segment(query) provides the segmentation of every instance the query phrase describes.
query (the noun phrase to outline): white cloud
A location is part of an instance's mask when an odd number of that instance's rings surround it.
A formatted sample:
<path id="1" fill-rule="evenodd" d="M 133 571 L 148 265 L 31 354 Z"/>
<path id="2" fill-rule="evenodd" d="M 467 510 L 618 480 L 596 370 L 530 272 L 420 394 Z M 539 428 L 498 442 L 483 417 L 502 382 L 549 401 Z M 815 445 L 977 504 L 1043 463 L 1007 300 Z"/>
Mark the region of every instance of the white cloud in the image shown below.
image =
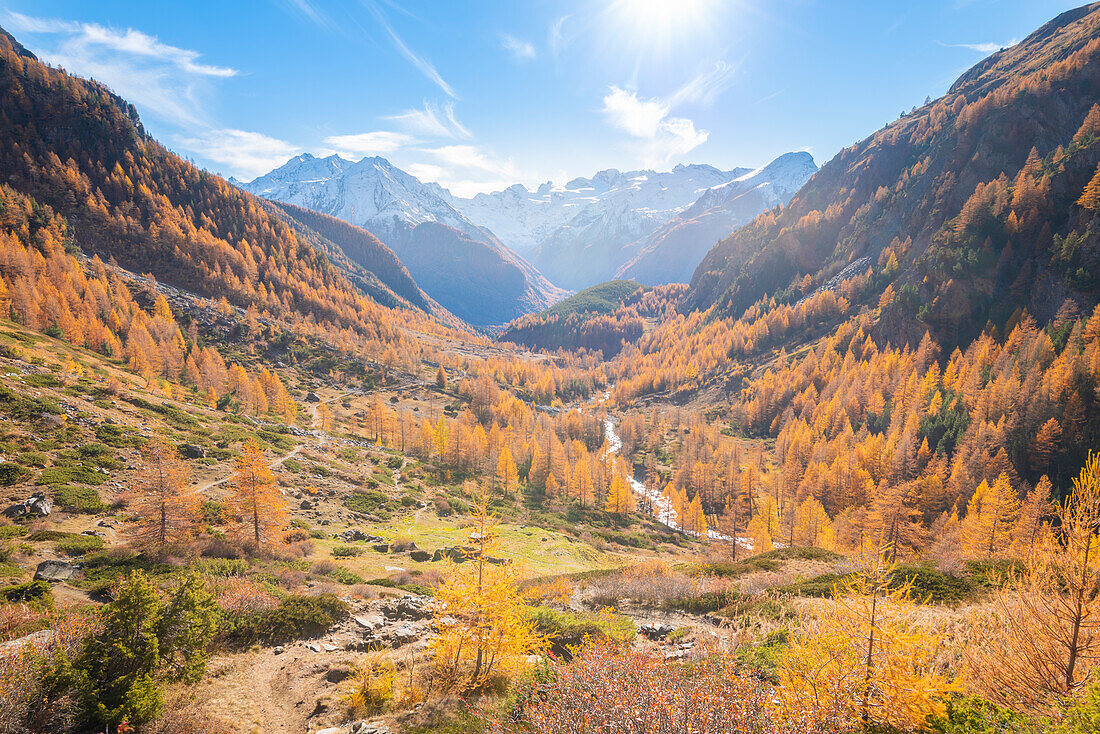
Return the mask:
<path id="1" fill-rule="evenodd" d="M 97 46 L 117 52 L 161 61 L 175 66 L 184 73 L 218 77 L 230 77 L 239 73 L 235 69 L 198 63 L 200 53 L 162 43 L 155 37 L 131 28 L 124 31 L 119 31 L 93 23 L 80 23 L 51 19 L 36 18 L 9 11 L 7 11 L 7 24 L 18 31 L 47 34 L 64 34 L 74 36 L 73 42 L 81 47 L 88 48 Z"/>
<path id="2" fill-rule="evenodd" d="M 484 153 L 475 146 L 467 145 L 451 145 L 427 150 L 427 152 L 454 168 L 466 169 L 515 178 L 518 174 L 514 166 L 508 161 L 499 161 Z"/>
<path id="3" fill-rule="evenodd" d="M 307 19 L 319 27 L 328 30 L 336 30 L 337 26 L 330 16 L 314 3 L 309 0 L 278 0 L 279 4 L 290 10 L 294 14 Z"/>
<path id="4" fill-rule="evenodd" d="M 423 109 L 412 109 L 400 114 L 383 118 L 396 122 L 404 128 L 414 133 L 439 138 L 468 138 L 472 136 L 471 132 L 460 123 L 455 116 L 453 103 L 447 103 L 441 107 L 437 105 L 426 101 Z"/>
<path id="5" fill-rule="evenodd" d="M 192 136 L 179 138 L 179 146 L 198 153 L 207 159 L 223 164 L 235 175 L 248 179 L 261 175 L 283 164 L 290 158 L 300 153 L 301 149 L 285 141 L 255 132 L 232 129 L 213 129 Z"/>
<path id="6" fill-rule="evenodd" d="M 364 133 L 332 136 L 324 138 L 323 143 L 339 153 L 352 157 L 387 155 L 403 147 L 415 142 L 414 138 L 405 134 L 387 131 L 376 131 Z"/>
<path id="7" fill-rule="evenodd" d="M 1019 39 L 1013 39 L 1005 43 L 997 43 L 993 42 L 949 44 L 937 41 L 938 45 L 951 48 L 963 48 L 983 54 L 987 55 L 998 51 L 1004 48 L 1008 48 L 1019 43 Z"/>
<path id="8" fill-rule="evenodd" d="M 671 108 L 668 104 L 658 99 L 641 100 L 635 92 L 612 86 L 609 93 L 603 99 L 603 112 L 609 123 L 635 137 L 652 139 L 657 133 L 661 122 L 668 114 Z"/>
<path id="9" fill-rule="evenodd" d="M 537 54 L 535 47 L 530 41 L 523 40 L 508 34 L 501 34 L 501 41 L 502 47 L 513 55 L 517 60 L 527 60 L 534 59 Z"/>
<path id="10" fill-rule="evenodd" d="M 458 96 L 452 87 L 443 79 L 430 60 L 415 53 L 402 39 L 396 32 L 377 7 L 371 6 L 372 11 L 380 25 L 386 30 L 397 49 L 403 56 L 427 78 L 435 84 L 449 96 L 457 100 Z"/>
<path id="11" fill-rule="evenodd" d="M 622 130 L 632 137 L 643 164 L 648 167 L 665 166 L 677 157 L 684 155 L 705 142 L 710 134 L 704 130 L 697 130 L 692 120 L 681 117 L 669 117 L 672 105 L 660 99 L 642 99 L 634 92 L 613 86 L 603 100 L 603 113 L 610 124 Z"/>
<path id="12" fill-rule="evenodd" d="M 439 180 L 447 177 L 447 170 L 440 166 L 432 164 L 422 163 L 410 163 L 403 167 L 405 171 L 422 181 L 433 181 L 438 182 Z"/>
<path id="13" fill-rule="evenodd" d="M 141 109 L 175 125 L 198 126 L 207 124 L 202 98 L 211 81 L 238 75 L 236 69 L 202 63 L 199 52 L 162 43 L 155 37 L 134 29 L 121 31 L 96 24 L 33 17 L 7 11 L 4 15 L 4 24 L 20 33 L 56 37 L 56 43 L 46 49 L 38 45 L 33 49 L 43 59 L 72 73 L 100 81 Z"/>
<path id="14" fill-rule="evenodd" d="M 552 55 L 556 57 L 564 47 L 566 43 L 566 39 L 564 35 L 564 28 L 566 21 L 571 17 L 567 15 L 558 18 L 549 25 L 548 32 L 548 46 Z"/>
<path id="15" fill-rule="evenodd" d="M 694 103 L 706 106 L 711 105 L 732 83 L 736 67 L 723 60 L 718 60 L 712 68 L 703 70 L 698 73 L 671 96 L 669 100 L 670 106 L 674 107 L 682 103 Z"/>
<path id="16" fill-rule="evenodd" d="M 459 197 L 470 197 L 481 192 L 498 191 L 519 181 L 529 179 L 509 160 L 501 160 L 473 145 L 449 145 L 436 148 L 427 148 L 422 151 L 433 157 L 437 163 L 415 163 L 402 166 L 422 180 L 436 182 Z"/>

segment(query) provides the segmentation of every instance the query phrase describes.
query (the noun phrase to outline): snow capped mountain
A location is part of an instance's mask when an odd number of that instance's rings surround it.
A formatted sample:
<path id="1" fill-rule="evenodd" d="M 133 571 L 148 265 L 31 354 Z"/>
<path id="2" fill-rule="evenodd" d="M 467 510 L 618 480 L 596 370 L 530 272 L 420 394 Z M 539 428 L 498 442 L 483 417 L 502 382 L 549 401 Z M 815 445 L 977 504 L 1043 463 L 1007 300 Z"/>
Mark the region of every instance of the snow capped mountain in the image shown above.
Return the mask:
<path id="1" fill-rule="evenodd" d="M 739 215 L 750 210 L 755 215 L 787 199 L 808 177 L 804 164 L 780 163 L 786 156 L 761 169 L 738 168 L 726 171 L 707 165 L 679 165 L 668 172 L 603 170 L 590 178 L 578 178 L 558 187 L 547 182 L 533 192 L 518 184 L 499 192 L 478 195 L 470 199 L 450 198 L 455 208 L 473 222 L 494 232 L 507 246 L 530 255 L 537 267 L 557 284 L 576 290 L 612 278 L 645 247 L 645 239 L 705 200 L 707 210 L 766 182 L 774 187 L 768 193 L 746 199 L 735 206 L 739 216 L 726 216 L 728 222 L 736 222 L 722 236 L 749 219 Z M 715 240 L 707 233 L 707 246 L 680 261 L 680 271 L 687 267 L 685 280 Z M 717 216 L 712 220 L 715 227 L 725 226 Z M 788 154 L 810 159 L 808 154 Z"/>
<path id="2" fill-rule="evenodd" d="M 808 153 L 789 153 L 761 168 L 724 170 L 707 165 L 679 165 L 667 172 L 605 170 L 558 185 L 547 182 L 532 192 L 521 184 L 467 199 L 456 197 L 435 183 L 424 183 L 378 156 L 352 162 L 335 155 L 320 159 L 307 153 L 291 159 L 283 166 L 240 187 L 254 194 L 327 214 L 369 230 L 395 251 L 422 289 L 456 315 L 475 325 L 497 325 L 530 311 L 543 309 L 566 295 L 548 280 L 571 289 L 580 289 L 618 276 L 649 284 L 686 281 L 712 245 L 760 213 L 788 200 L 817 169 Z M 523 252 L 533 260 L 534 266 L 513 251 Z"/>
<path id="3" fill-rule="evenodd" d="M 306 152 L 265 175 L 239 186 L 255 195 L 321 212 L 367 229 L 395 251 L 422 289 L 454 314 L 472 324 L 484 326 L 502 324 L 525 313 L 546 308 L 566 295 L 523 259 L 508 249 L 489 231 L 474 224 L 451 205 L 451 195 L 435 183 L 424 183 L 380 157 L 368 157 L 354 163 L 334 155 L 320 159 Z"/>
<path id="4" fill-rule="evenodd" d="M 767 165 L 707 191 L 691 206 L 647 235 L 623 248 L 629 259 L 615 272 L 615 277 L 632 279 L 648 285 L 690 281 L 696 267 L 714 244 L 761 213 L 788 201 L 816 173 L 817 167 L 810 153 L 792 152 L 779 157 Z"/>
<path id="5" fill-rule="evenodd" d="M 449 194 L 436 183 L 423 183 L 381 157 L 366 157 L 358 162 L 350 162 L 335 154 L 322 159 L 305 153 L 289 160 L 287 164 L 241 186 L 253 194 L 266 198 L 290 203 L 327 214 L 369 229 L 379 236 L 377 229 L 389 230 L 402 225 L 414 226 L 426 222 L 438 222 L 478 238 L 486 234 L 451 206 Z"/>

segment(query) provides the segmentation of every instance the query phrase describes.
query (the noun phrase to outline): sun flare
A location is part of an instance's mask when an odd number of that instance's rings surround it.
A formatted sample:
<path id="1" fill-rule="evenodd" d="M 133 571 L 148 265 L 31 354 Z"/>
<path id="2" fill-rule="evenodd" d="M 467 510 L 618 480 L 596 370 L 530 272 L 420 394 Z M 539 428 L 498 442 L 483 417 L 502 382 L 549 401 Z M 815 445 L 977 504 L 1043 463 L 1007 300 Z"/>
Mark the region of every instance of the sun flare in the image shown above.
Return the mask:
<path id="1" fill-rule="evenodd" d="M 715 10 L 715 0 L 613 0 L 611 7 L 611 17 L 617 28 L 633 41 L 650 45 L 660 50 L 678 41 L 690 38 L 692 34 L 704 31 Z"/>

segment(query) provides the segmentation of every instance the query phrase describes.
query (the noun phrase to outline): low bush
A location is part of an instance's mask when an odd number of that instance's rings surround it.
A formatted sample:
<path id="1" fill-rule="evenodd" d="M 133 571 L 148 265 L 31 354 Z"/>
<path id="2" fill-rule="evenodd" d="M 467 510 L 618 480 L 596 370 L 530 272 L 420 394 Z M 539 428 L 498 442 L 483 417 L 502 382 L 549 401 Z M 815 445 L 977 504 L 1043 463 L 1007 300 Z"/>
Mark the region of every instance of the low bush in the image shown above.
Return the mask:
<path id="1" fill-rule="evenodd" d="M 36 580 L 0 588 L 0 600 L 5 602 L 18 603 L 40 602 L 51 597 L 50 583 L 46 581 Z"/>
<path id="2" fill-rule="evenodd" d="M 90 552 L 101 550 L 104 546 L 104 540 L 98 536 L 90 535 L 73 535 L 73 537 L 66 538 L 58 541 L 56 545 L 57 550 L 62 553 L 71 556 L 75 556 L 84 555 Z"/>
<path id="3" fill-rule="evenodd" d="M 90 485 L 101 485 L 107 480 L 107 475 L 91 467 L 80 465 L 73 466 L 56 466 L 45 469 L 38 476 L 36 483 L 40 485 L 61 485 L 71 483 L 76 483 Z"/>
<path id="4" fill-rule="evenodd" d="M 12 486 L 28 479 L 32 474 L 32 472 L 19 464 L 11 462 L 2 462 L 0 465 L 0 486 Z"/>
<path id="5" fill-rule="evenodd" d="M 96 514 L 107 511 L 108 507 L 103 501 L 97 489 L 93 487 L 67 485 L 55 487 L 54 492 L 54 499 L 57 504 L 66 509 L 77 512 L 91 514 Z"/>
<path id="6" fill-rule="evenodd" d="M 558 611 L 548 607 L 541 606 L 531 608 L 528 613 L 528 618 L 535 626 L 537 631 L 547 642 L 551 653 L 559 657 L 570 659 L 581 646 L 590 641 L 625 641 L 633 637 L 635 633 L 634 625 L 629 619 L 617 616 L 613 618 L 604 616 L 597 619 L 583 618 L 571 613 Z"/>
<path id="7" fill-rule="evenodd" d="M 246 647 L 254 643 L 277 644 L 322 634 L 348 614 L 348 605 L 334 595 L 325 593 L 317 596 L 291 595 L 283 598 L 275 608 L 231 618 L 224 623 L 222 638 L 226 644 L 235 647 Z"/>
<path id="8" fill-rule="evenodd" d="M 775 571 L 781 569 L 785 562 L 791 560 L 806 560 L 828 562 L 841 560 L 842 556 L 832 551 L 814 547 L 793 547 L 777 549 L 734 562 L 716 562 L 701 564 L 697 567 L 699 572 L 708 575 L 734 578 L 756 572 Z"/>
<path id="9" fill-rule="evenodd" d="M 332 555 L 337 558 L 352 557 L 361 555 L 365 552 L 365 548 L 346 545 L 341 546 L 337 546 L 332 549 Z"/>

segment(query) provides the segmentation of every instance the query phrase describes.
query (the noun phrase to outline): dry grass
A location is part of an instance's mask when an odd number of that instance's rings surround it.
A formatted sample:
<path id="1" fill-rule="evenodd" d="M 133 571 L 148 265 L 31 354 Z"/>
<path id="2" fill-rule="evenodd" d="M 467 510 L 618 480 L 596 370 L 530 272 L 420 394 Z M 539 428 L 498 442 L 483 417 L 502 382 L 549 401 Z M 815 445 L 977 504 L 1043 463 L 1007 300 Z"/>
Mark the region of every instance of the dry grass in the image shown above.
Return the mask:
<path id="1" fill-rule="evenodd" d="M 614 607 L 626 602 L 649 606 L 658 606 L 670 600 L 697 595 L 700 589 L 698 580 L 673 569 L 665 563 L 656 560 L 642 563 L 611 574 L 598 577 L 588 585 L 587 603 L 594 607 Z"/>

